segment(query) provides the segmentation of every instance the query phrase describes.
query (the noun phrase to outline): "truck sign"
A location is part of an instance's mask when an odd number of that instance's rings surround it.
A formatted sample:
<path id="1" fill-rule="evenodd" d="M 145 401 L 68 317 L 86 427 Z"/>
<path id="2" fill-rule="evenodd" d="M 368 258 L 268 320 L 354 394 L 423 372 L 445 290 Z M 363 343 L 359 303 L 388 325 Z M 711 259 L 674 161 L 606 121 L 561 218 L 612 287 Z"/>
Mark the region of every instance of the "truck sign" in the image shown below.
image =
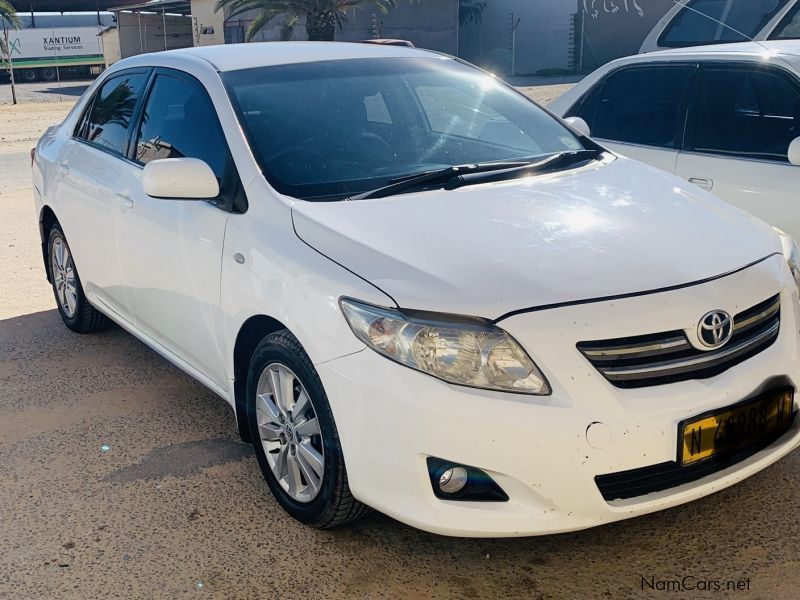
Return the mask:
<path id="1" fill-rule="evenodd" d="M 9 49 L 12 62 L 15 69 L 89 65 L 100 65 L 104 63 L 103 57 L 102 38 L 98 35 L 100 27 L 65 27 L 63 28 L 30 28 L 9 31 Z"/>

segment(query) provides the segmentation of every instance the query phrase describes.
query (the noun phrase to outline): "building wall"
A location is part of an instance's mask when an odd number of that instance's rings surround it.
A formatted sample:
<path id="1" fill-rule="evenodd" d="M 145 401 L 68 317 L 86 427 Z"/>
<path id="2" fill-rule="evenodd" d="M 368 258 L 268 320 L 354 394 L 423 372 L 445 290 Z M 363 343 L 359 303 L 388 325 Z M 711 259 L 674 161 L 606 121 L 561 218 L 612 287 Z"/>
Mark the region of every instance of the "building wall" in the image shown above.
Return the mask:
<path id="1" fill-rule="evenodd" d="M 113 27 L 104 31 L 101 35 L 103 46 L 104 61 L 106 68 L 110 66 L 121 59 L 120 46 L 120 40 L 117 27 Z"/>
<path id="2" fill-rule="evenodd" d="M 336 41 L 357 41 L 377 37 L 406 39 L 420 47 L 453 54 L 458 52 L 458 14 L 459 0 L 427 0 L 416 5 L 400 0 L 395 8 L 386 15 L 368 7 L 354 11 L 342 28 L 336 32 Z M 226 42 L 243 41 L 245 32 L 258 12 L 251 12 L 227 21 Z M 284 20 L 277 18 L 252 41 L 274 41 L 280 39 L 279 29 Z M 301 22 L 295 31 L 293 40 L 306 40 L 305 25 Z"/>
<path id="3" fill-rule="evenodd" d="M 125 58 L 139 54 L 193 46 L 192 17 L 171 15 L 165 17 L 167 35 L 165 40 L 164 31 L 164 19 L 161 14 L 145 13 L 118 12 L 117 28 L 121 58 Z"/>
<path id="4" fill-rule="evenodd" d="M 580 16 L 583 20 L 582 71 L 588 72 L 612 60 L 637 53 L 645 38 L 664 14 L 674 6 L 673 0 L 580 0 Z"/>
<path id="5" fill-rule="evenodd" d="M 461 28 L 459 50 L 459 55 L 467 60 L 497 72 L 512 74 L 512 16 L 517 23 L 515 63 L 516 75 L 530 75 L 547 72 L 560 72 L 572 70 L 573 32 L 578 0 L 490 0 L 480 22 L 468 24 Z"/>
<path id="6" fill-rule="evenodd" d="M 215 12 L 216 0 L 191 0 L 191 11 L 193 23 L 194 46 L 203 46 L 221 44 L 225 43 L 224 34 L 224 19 L 222 11 Z"/>

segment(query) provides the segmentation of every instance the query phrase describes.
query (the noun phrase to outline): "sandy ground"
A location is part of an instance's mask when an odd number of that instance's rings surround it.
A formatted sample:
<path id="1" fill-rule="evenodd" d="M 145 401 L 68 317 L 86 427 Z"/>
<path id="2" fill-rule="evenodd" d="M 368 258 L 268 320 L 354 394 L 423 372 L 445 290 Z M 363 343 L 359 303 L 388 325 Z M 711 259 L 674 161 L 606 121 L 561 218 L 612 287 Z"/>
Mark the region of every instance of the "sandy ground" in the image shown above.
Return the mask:
<path id="1" fill-rule="evenodd" d="M 69 110 L 69 103 L 0 108 L 0 344 L 0 598 L 338 598 L 560 598 L 653 597 L 643 578 L 656 580 L 749 580 L 749 592 L 657 593 L 665 597 L 796 598 L 800 575 L 800 454 L 795 454 L 740 485 L 684 507 L 580 533 L 540 538 L 504 540 L 451 539 L 420 532 L 377 514 L 339 530 L 321 532 L 303 527 L 286 516 L 269 494 L 250 448 L 238 442 L 231 411 L 225 404 L 118 328 L 90 336 L 73 335 L 60 323 L 42 267 L 30 188 L 28 150 L 36 136 Z"/>

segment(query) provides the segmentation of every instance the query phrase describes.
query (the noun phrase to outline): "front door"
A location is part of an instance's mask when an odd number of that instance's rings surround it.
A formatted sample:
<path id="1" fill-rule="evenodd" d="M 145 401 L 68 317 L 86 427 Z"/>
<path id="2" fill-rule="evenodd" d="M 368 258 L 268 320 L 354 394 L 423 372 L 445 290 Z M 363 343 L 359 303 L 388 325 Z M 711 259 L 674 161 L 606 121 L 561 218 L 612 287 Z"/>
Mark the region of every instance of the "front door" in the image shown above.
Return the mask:
<path id="1" fill-rule="evenodd" d="M 227 174 L 233 166 L 214 108 L 204 88 L 188 75 L 168 70 L 158 70 L 151 85 L 135 139 L 134 161 L 140 165 L 137 175 L 121 193 L 130 199 L 129 206 L 117 217 L 117 241 L 123 282 L 127 288 L 136 325 L 140 330 L 195 369 L 223 390 L 227 389 L 227 379 L 224 368 L 220 300 L 221 261 L 226 223 L 230 213 L 225 204 Z M 208 163 L 221 182 L 221 197 L 213 201 L 155 199 L 144 193 L 141 182 L 142 166 L 151 161 L 177 157 L 199 158 Z"/>
<path id="2" fill-rule="evenodd" d="M 624 67 L 610 73 L 576 106 L 565 116 L 577 116 L 583 118 L 590 127 L 592 136 L 613 151 L 669 172 L 674 172 L 678 153 L 682 140 L 686 103 L 697 68 L 696 64 L 687 64 L 667 62 Z"/>

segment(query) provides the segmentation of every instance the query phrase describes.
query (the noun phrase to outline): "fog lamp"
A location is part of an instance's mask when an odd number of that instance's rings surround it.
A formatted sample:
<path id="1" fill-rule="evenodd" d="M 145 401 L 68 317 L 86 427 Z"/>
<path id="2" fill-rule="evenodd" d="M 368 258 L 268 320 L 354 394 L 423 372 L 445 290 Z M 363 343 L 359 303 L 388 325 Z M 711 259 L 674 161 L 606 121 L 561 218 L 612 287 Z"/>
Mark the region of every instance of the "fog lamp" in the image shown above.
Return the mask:
<path id="1" fill-rule="evenodd" d="M 442 492 L 449 494 L 454 494 L 459 492 L 466 486 L 468 479 L 468 471 L 462 467 L 454 467 L 446 470 L 442 474 L 439 479 L 439 487 Z"/>

